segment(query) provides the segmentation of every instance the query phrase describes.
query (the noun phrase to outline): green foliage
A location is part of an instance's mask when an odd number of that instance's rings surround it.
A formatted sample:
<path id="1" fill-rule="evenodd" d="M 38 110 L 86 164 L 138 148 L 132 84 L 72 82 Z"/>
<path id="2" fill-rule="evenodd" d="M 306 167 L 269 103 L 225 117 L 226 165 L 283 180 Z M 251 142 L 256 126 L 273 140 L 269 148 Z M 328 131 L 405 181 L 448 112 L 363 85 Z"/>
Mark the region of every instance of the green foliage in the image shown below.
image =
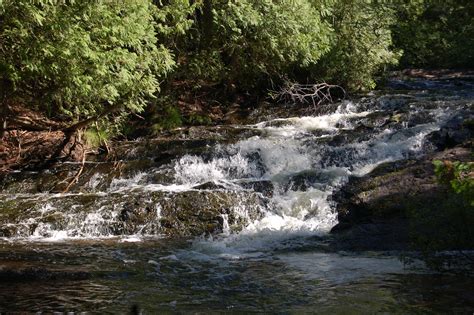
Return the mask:
<path id="1" fill-rule="evenodd" d="M 290 0 L 270 1 L 244 0 L 240 1 L 222 0 L 204 0 L 196 7 L 195 18 L 195 25 L 180 42 L 182 48 L 178 52 L 180 65 L 178 77 L 182 79 L 203 80 L 229 85 L 234 84 L 240 88 L 249 89 L 265 86 L 271 80 L 286 77 L 301 77 L 302 72 L 306 74 L 302 79 L 312 81 L 323 78 L 329 81 L 354 89 L 374 88 L 374 76 L 385 67 L 396 63 L 400 53 L 391 49 L 391 27 L 395 20 L 394 10 L 387 5 L 377 2 L 358 0 Z"/>
<path id="2" fill-rule="evenodd" d="M 106 130 L 95 127 L 96 128 L 90 128 L 84 131 L 84 136 L 86 143 L 87 146 L 90 147 L 95 148 L 100 146 L 106 142 L 109 138 L 109 135 Z"/>
<path id="3" fill-rule="evenodd" d="M 124 1 L 67 1 L 61 2 L 51 1 L 5 0 L 0 5 L 0 75 L 2 80 L 10 83 L 11 88 L 10 95 L 16 94 L 24 98 L 29 96 L 29 104 L 35 103 L 43 111 L 48 107 L 78 119 L 99 114 L 110 108 L 139 112 L 144 108 L 147 99 L 158 90 L 158 79 L 172 70 L 174 63 L 170 51 L 158 44 L 155 28 L 160 29 L 160 25 L 154 22 L 152 3 L 145 0 Z"/>
<path id="4" fill-rule="evenodd" d="M 120 114 L 111 116 L 96 120 L 87 127 L 85 129 L 83 133 L 83 138 L 87 147 L 92 148 L 97 148 L 103 146 L 107 146 L 109 141 L 114 137 L 120 135 L 124 135 L 124 130 L 129 126 L 128 121 L 128 113 L 124 112 Z"/>
<path id="5" fill-rule="evenodd" d="M 417 67 L 442 68 L 463 67 L 468 68 L 474 66 L 474 1 L 468 0 L 450 0 L 442 1 L 418 0 L 397 6 L 398 23 L 393 26 L 394 38 L 394 43 L 396 47 L 403 49 L 404 53 L 400 62 L 402 67 Z"/>
<path id="6" fill-rule="evenodd" d="M 330 52 L 324 56 L 313 71 L 317 75 L 321 75 L 328 81 L 343 85 L 353 90 L 366 89 L 371 89 L 375 87 L 374 76 L 387 66 L 396 64 L 401 53 L 391 48 L 392 43 L 390 27 L 396 22 L 394 12 L 390 7 L 382 2 L 357 0 L 337 0 L 334 5 L 332 13 L 326 18 L 332 22 L 334 33 Z"/>
<path id="7" fill-rule="evenodd" d="M 453 192 L 463 197 L 470 205 L 474 207 L 474 163 L 463 163 L 458 161 L 452 162 L 435 160 L 433 163 L 435 167 L 435 173 L 439 182 L 450 187 Z"/>
<path id="8" fill-rule="evenodd" d="M 193 114 L 190 115 L 190 116 L 186 118 L 186 122 L 191 125 L 210 125 L 212 122 L 211 118 L 205 115 Z"/>
<path id="9" fill-rule="evenodd" d="M 119 125 L 125 113 L 142 111 L 159 90 L 161 82 L 170 87 L 161 97 L 183 94 L 169 89 L 194 86 L 196 94 L 201 87 L 220 89 L 219 95 L 233 96 L 237 92 L 263 93 L 270 85 L 287 79 L 312 82 L 323 80 L 354 90 L 375 88 L 375 78 L 386 68 L 395 65 L 403 49 L 402 66 L 474 66 L 474 1 L 450 0 L 446 1 L 414 0 L 395 5 L 385 1 L 345 0 L 155 0 L 98 1 L 2 0 L 0 4 L 0 77 L 2 97 L 12 98 L 20 96 L 24 102 L 52 116 L 77 120 L 106 114 Z M 161 118 L 154 117 L 156 130 L 174 128 L 184 123 L 208 123 L 205 114 L 181 118 L 179 111 L 162 102 L 154 102 L 152 112 L 163 114 Z M 185 84 L 165 84 L 171 81 Z"/>
<path id="10" fill-rule="evenodd" d="M 180 111 L 175 107 L 167 105 L 162 107 L 158 113 L 159 114 L 154 116 L 152 128 L 154 133 L 156 134 L 164 130 L 168 130 L 180 127 L 183 123 L 183 120 Z"/>
<path id="11" fill-rule="evenodd" d="M 282 0 L 278 1 L 264 0 L 244 0 L 240 1 L 218 0 L 206 0 L 196 13 L 197 27 L 188 39 L 188 46 L 190 50 L 182 71 L 184 75 L 190 76 L 194 75 L 202 79 L 218 82 L 236 83 L 240 86 L 249 87 L 255 86 L 260 80 L 285 74 L 294 67 L 305 67 L 316 62 L 329 49 L 330 31 L 329 24 L 321 19 L 321 14 L 319 9 L 306 0 Z"/>
<path id="12" fill-rule="evenodd" d="M 166 4 L 159 0 L 155 0 L 153 1 L 156 6 L 154 10 L 153 9 L 158 36 L 162 42 L 166 42 L 168 44 L 174 44 L 176 40 L 180 35 L 184 35 L 192 26 L 194 22 L 190 17 L 199 6 L 199 2 L 190 3 L 194 1 L 184 0 L 176 0 L 166 1 Z"/>
<path id="13" fill-rule="evenodd" d="M 227 71 L 225 66 L 221 59 L 221 54 L 217 51 L 201 51 L 203 52 L 190 53 L 188 57 L 189 62 L 183 65 L 182 69 L 185 78 L 189 78 L 197 80 L 205 80 L 213 82 L 219 82 L 224 79 L 227 75 Z M 198 84 L 196 81 L 196 85 Z"/>

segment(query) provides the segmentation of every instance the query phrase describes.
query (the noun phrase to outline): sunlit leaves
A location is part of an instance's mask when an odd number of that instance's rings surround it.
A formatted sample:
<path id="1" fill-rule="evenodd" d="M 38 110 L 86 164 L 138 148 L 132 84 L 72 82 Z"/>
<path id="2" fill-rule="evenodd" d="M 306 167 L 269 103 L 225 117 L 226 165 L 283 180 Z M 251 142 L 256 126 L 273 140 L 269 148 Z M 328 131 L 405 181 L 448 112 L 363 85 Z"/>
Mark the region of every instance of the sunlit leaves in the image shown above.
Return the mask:
<path id="1" fill-rule="evenodd" d="M 143 110 L 146 100 L 154 95 L 158 88 L 158 79 L 171 71 L 174 66 L 173 56 L 167 49 L 157 43 L 158 37 L 154 15 L 156 7 L 147 0 L 78 2 L 66 1 L 62 4 L 52 1 L 41 1 L 13 0 L 3 2 L 0 9 L 0 49 L 2 70 L 1 77 L 13 83 L 14 91 L 24 97 L 31 96 L 30 103 L 36 103 L 39 107 L 52 106 L 69 115 L 78 118 L 99 114 L 107 107 L 112 105 L 131 111 Z"/>
<path id="2" fill-rule="evenodd" d="M 390 7 L 383 3 L 358 0 L 336 0 L 334 4 L 332 15 L 328 17 L 334 27 L 334 33 L 331 50 L 321 61 L 315 71 L 325 76 L 326 79 L 346 86 L 351 89 L 370 89 L 375 87 L 374 76 L 388 65 L 395 64 L 400 56 L 400 52 L 392 47 L 392 43 L 390 27 L 396 22 L 394 12 Z"/>
<path id="3" fill-rule="evenodd" d="M 266 78 L 274 76 L 282 76 L 294 67 L 305 67 L 316 62 L 329 49 L 330 35 L 331 30 L 329 24 L 321 19 L 320 8 L 315 6 L 306 0 L 282 0 L 278 1 L 262 0 L 243 0 L 239 1 L 221 0 L 214 0 L 209 2 L 212 9 L 210 13 L 202 11 L 201 19 L 211 19 L 212 32 L 204 28 L 210 24 L 202 24 L 197 38 L 197 50 L 191 54 L 189 69 L 210 69 L 209 75 L 204 78 L 215 80 L 223 79 L 243 85 L 250 86 L 256 84 L 260 78 Z M 210 39 L 205 36 L 210 33 L 214 34 Z M 210 18 L 204 14 L 212 14 Z"/>

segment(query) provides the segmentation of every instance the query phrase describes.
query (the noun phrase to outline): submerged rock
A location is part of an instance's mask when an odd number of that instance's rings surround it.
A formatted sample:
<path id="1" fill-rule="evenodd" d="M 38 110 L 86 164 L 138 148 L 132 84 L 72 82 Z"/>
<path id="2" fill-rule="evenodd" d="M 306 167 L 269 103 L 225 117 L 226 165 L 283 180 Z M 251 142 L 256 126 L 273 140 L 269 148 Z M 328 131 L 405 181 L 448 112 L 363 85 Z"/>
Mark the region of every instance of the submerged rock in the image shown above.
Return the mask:
<path id="1" fill-rule="evenodd" d="M 218 184 L 214 182 L 205 182 L 207 183 L 200 184 L 196 186 L 193 187 L 193 189 L 202 190 L 222 190 L 226 188 L 222 185 Z"/>
<path id="2" fill-rule="evenodd" d="M 274 193 L 274 184 L 269 180 L 262 180 L 258 181 L 254 181 L 242 182 L 238 184 L 242 187 L 242 188 L 257 192 L 268 198 L 272 197 Z"/>
<path id="3" fill-rule="evenodd" d="M 5 268 L 2 266 L 4 268 L 0 268 L 0 281 L 4 282 L 25 281 L 66 280 L 70 281 L 85 280 L 89 279 L 93 276 L 89 273 L 84 271 L 70 270 L 54 270 L 43 268 L 34 267 L 12 268 Z"/>

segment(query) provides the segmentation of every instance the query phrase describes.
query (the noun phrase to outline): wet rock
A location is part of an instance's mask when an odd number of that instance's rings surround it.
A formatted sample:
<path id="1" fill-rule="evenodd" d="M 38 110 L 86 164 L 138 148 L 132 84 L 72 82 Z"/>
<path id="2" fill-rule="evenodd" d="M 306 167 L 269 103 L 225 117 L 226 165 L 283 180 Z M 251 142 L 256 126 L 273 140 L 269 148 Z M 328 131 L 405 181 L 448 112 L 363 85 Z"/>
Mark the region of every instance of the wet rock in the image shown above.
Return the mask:
<path id="1" fill-rule="evenodd" d="M 218 139 L 211 138 L 209 139 L 194 138 L 186 139 L 165 138 L 163 139 L 148 139 L 140 141 L 126 141 L 114 143 L 114 154 L 104 158 L 108 160 L 115 160 L 128 161 L 148 159 L 152 160 L 154 159 L 156 163 L 167 163 L 174 157 L 178 157 L 184 154 L 201 154 L 207 151 L 213 145 L 219 142 Z"/>
<path id="2" fill-rule="evenodd" d="M 348 183 L 338 192 L 334 194 L 333 199 L 337 204 L 337 210 L 339 223 L 332 229 L 332 233 L 336 235 L 347 243 L 353 242 L 355 246 L 368 247 L 377 239 L 373 247 L 381 247 L 380 243 L 387 243 L 386 247 L 392 247 L 396 249 L 407 245 L 408 235 L 406 216 L 409 209 L 419 204 L 423 204 L 435 208 L 447 193 L 446 188 L 439 185 L 436 181 L 434 174 L 433 159 L 469 161 L 472 150 L 467 148 L 458 147 L 429 155 L 419 160 L 408 160 L 386 163 L 379 166 L 369 174 L 363 177 L 351 177 Z M 394 240 L 398 238 L 405 241 Z"/>
<path id="3" fill-rule="evenodd" d="M 59 196 L 43 196 L 30 198 L 0 199 L 0 236 L 7 237 L 20 236 L 24 237 L 32 235 L 51 237 L 59 233 L 75 236 L 91 237 L 117 235 L 132 235 L 136 234 L 149 235 L 163 234 L 174 237 L 187 237 L 205 234 L 214 234 L 222 232 L 227 223 L 231 231 L 238 231 L 251 221 L 261 217 L 261 209 L 266 205 L 262 196 L 253 192 L 221 191 L 197 191 L 171 192 L 133 190 L 126 193 L 63 195 Z"/>
<path id="4" fill-rule="evenodd" d="M 160 154 L 153 159 L 155 163 L 160 164 L 165 164 L 169 163 L 174 159 L 177 157 L 175 155 L 168 152 L 165 152 Z"/>
<path id="5" fill-rule="evenodd" d="M 377 105 L 380 109 L 385 110 L 392 111 L 399 110 L 403 109 L 408 106 L 409 103 L 415 101 L 415 97 L 411 95 L 399 94 L 395 94 L 391 95 L 386 95 L 382 96 L 377 99 Z"/>
<path id="6" fill-rule="evenodd" d="M 385 222 L 369 223 L 362 223 L 355 225 L 350 228 L 345 227 L 344 224 L 337 225 L 332 231 L 332 237 L 328 241 L 328 246 L 331 250 L 338 251 L 385 251 L 394 250 L 398 251 L 407 249 L 409 241 L 409 225 L 406 219 L 401 218 L 389 220 Z"/>
<path id="7" fill-rule="evenodd" d="M 301 191 L 305 191 L 309 188 L 314 186 L 318 182 L 324 182 L 323 175 L 317 171 L 312 170 L 308 171 L 302 172 L 291 177 L 287 183 L 284 187 L 285 190 Z"/>
<path id="8" fill-rule="evenodd" d="M 474 112 L 465 112 L 463 113 L 459 113 L 446 122 L 442 128 L 438 131 L 436 131 L 427 136 L 427 141 L 436 147 L 436 149 L 441 150 L 448 148 L 451 148 L 457 145 L 465 143 L 472 140 L 474 136 Z"/>
<path id="9" fill-rule="evenodd" d="M 343 130 L 338 134 L 330 138 L 326 138 L 326 144 L 332 147 L 336 147 L 345 145 L 345 144 L 357 141 L 359 142 L 364 141 L 370 140 L 373 134 L 373 127 L 368 127 L 364 125 L 360 125 L 355 127 L 355 129 L 351 130 Z"/>
<path id="10" fill-rule="evenodd" d="M 241 229 L 252 220 L 258 219 L 261 215 L 260 208 L 264 203 L 257 194 L 245 192 L 216 192 L 190 191 L 184 193 L 171 195 L 167 201 L 161 204 L 161 222 L 166 222 L 166 228 L 162 230 L 164 234 L 172 236 L 193 236 L 205 234 L 213 234 L 222 232 L 224 227 L 224 218 L 226 218 L 228 225 L 232 231 L 237 231 Z"/>
<path id="11" fill-rule="evenodd" d="M 358 120 L 360 125 L 361 125 L 368 128 L 379 128 L 383 127 L 388 123 L 390 122 L 390 118 L 388 114 L 385 112 L 381 111 L 377 111 L 372 113 L 361 119 L 359 118 Z"/>
<path id="12" fill-rule="evenodd" d="M 418 125 L 431 123 L 435 121 L 435 120 L 431 113 L 430 113 L 426 111 L 415 111 L 406 116 L 406 127 L 410 128 L 415 126 Z"/>
<path id="13" fill-rule="evenodd" d="M 221 143 L 234 143 L 241 139 L 260 134 L 260 130 L 253 128 L 242 126 L 196 126 L 194 127 L 182 128 L 171 131 L 165 132 L 158 138 L 148 139 L 143 139 L 139 141 L 124 141 L 112 143 L 113 153 L 107 156 L 99 156 L 97 160 L 102 161 L 116 160 L 127 161 L 141 159 L 148 159 L 153 160 L 155 164 L 160 165 L 169 163 L 174 159 L 186 154 L 202 155 L 207 153 L 212 146 Z"/>
<path id="14" fill-rule="evenodd" d="M 270 199 L 273 195 L 274 190 L 274 186 L 272 182 L 268 180 L 260 180 L 262 181 L 258 181 L 242 182 L 238 184 L 242 187 L 242 188 L 254 191 L 258 193 L 260 193 L 264 196 Z"/>
<path id="15" fill-rule="evenodd" d="M 3 268 L 0 265 L 0 281 L 5 282 L 29 281 L 48 280 L 84 280 L 88 279 L 92 277 L 90 273 L 82 271 L 48 270 L 50 269 L 36 267 L 18 268 Z"/>
<path id="16" fill-rule="evenodd" d="M 169 183 L 174 179 L 165 172 L 161 172 L 153 168 L 155 164 L 150 160 L 136 160 L 124 162 L 90 162 L 85 164 L 79 177 L 74 181 L 82 165 L 76 163 L 60 164 L 49 169 L 37 172 L 23 172 L 4 174 L 0 179 L 0 185 L 1 193 L 9 194 L 32 193 L 63 193 L 67 188 L 67 192 L 80 192 L 84 193 L 100 191 L 106 191 L 111 187 L 111 183 L 116 179 L 126 180 L 128 178 L 132 178 L 142 172 L 147 171 L 147 175 L 145 179 L 155 183 Z"/>
<path id="17" fill-rule="evenodd" d="M 19 232 L 17 227 L 15 225 L 11 224 L 9 225 L 7 224 L 0 227 L 0 237 L 6 237 L 8 238 L 13 237 L 17 235 L 21 235 L 22 233 Z"/>
<path id="18" fill-rule="evenodd" d="M 31 178 L 36 174 L 31 172 L 23 172 L 19 173 L 13 173 L 0 175 L 0 191 L 5 194 L 8 193 L 34 192 L 38 191 L 37 190 L 36 182 L 34 178 Z"/>
<path id="19" fill-rule="evenodd" d="M 226 188 L 222 185 L 217 184 L 213 182 L 207 182 L 193 187 L 193 189 L 204 190 L 222 190 Z"/>
<path id="20" fill-rule="evenodd" d="M 263 161 L 262 156 L 260 150 L 255 151 L 257 152 L 248 153 L 245 157 L 255 165 L 255 176 L 262 176 L 266 171 L 265 163 Z"/>

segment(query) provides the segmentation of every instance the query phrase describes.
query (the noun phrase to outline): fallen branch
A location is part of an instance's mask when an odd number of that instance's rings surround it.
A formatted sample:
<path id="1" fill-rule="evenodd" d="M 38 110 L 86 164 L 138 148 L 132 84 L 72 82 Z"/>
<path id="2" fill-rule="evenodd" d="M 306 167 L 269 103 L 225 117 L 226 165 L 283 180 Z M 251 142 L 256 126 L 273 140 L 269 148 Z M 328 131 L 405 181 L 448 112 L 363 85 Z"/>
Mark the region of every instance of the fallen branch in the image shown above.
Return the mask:
<path id="1" fill-rule="evenodd" d="M 73 184 L 77 182 L 79 179 L 84 169 L 85 164 L 86 156 L 88 152 L 85 149 L 83 152 L 81 166 L 80 168 L 73 179 L 62 192 L 63 193 L 67 193 Z"/>
<path id="2" fill-rule="evenodd" d="M 303 84 L 291 82 L 287 82 L 283 88 L 275 95 L 277 100 L 287 103 L 298 104 L 312 104 L 315 108 L 320 105 L 324 103 L 334 103 L 332 90 L 338 90 L 342 92 L 343 96 L 347 95 L 345 91 L 341 86 L 328 84 L 324 82 L 323 83 L 309 84 Z"/>

